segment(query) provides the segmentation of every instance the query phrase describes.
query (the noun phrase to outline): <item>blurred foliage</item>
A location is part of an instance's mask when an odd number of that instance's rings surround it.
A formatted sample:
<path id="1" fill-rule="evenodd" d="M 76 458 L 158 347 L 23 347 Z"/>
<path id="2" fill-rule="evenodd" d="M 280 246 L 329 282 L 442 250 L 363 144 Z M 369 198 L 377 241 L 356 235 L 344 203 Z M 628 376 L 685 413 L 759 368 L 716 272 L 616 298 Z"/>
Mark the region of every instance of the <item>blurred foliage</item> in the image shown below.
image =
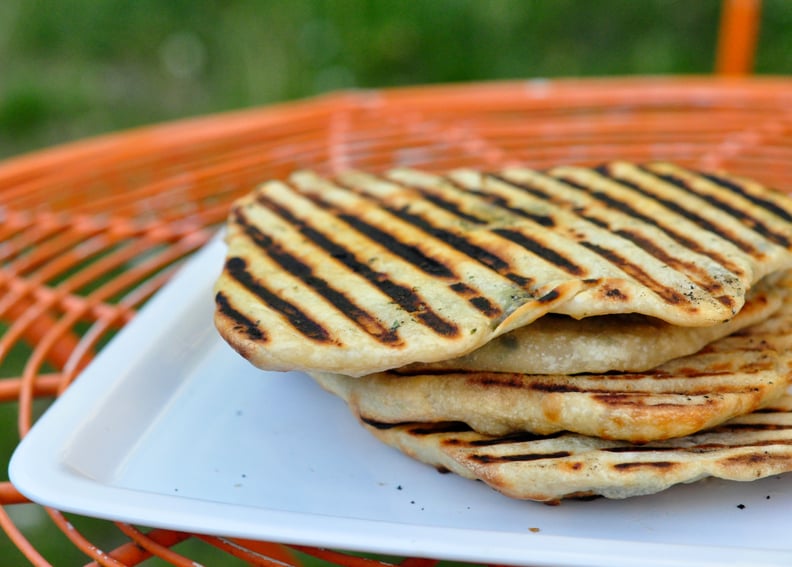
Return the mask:
<path id="1" fill-rule="evenodd" d="M 710 74 L 713 67 L 721 0 L 236 0 L 195 2 L 186 0 L 0 0 L 0 158 L 92 135 L 179 118 L 294 99 L 341 89 L 522 78 L 646 74 Z M 792 74 L 792 0 L 764 0 L 760 47 L 756 58 L 756 73 Z M 30 513 L 45 514 L 38 508 L 26 507 L 10 511 L 55 565 L 81 563 L 82 555 L 43 517 L 26 517 Z M 4 463 L 17 443 L 14 407 L 0 405 L 0 425 L 7 438 L 0 445 Z M 110 524 L 74 518 L 78 524 L 109 549 L 116 545 L 117 534 Z M 26 563 L 5 537 L 0 534 L 0 556 L 2 565 L 22 565 Z M 20 351 L 5 358 L 0 376 L 18 376 L 27 356 Z M 217 552 L 209 550 L 196 555 L 209 564 L 217 564 Z"/>
<path id="2" fill-rule="evenodd" d="M 648 74 L 711 73 L 721 0 L 358 0 L 223 1 L 149 0 L 98 2 L 91 0 L 3 0 L 0 4 L 0 157 L 90 135 L 183 117 L 304 97 L 338 89 L 383 87 L 412 84 L 541 77 Z M 792 73 L 792 1 L 765 0 L 757 72 L 780 74 Z"/>

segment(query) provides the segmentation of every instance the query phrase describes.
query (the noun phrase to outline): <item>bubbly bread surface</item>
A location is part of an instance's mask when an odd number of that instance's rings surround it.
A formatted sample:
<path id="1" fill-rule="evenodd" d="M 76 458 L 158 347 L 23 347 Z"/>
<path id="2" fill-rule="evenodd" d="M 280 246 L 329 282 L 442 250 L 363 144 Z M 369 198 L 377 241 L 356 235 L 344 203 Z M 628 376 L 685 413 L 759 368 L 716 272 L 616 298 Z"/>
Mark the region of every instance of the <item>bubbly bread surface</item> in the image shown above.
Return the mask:
<path id="1" fill-rule="evenodd" d="M 216 285 L 216 326 L 225 340 L 253 364 L 264 369 L 329 371 L 359 376 L 417 362 L 430 363 L 463 356 L 503 334 L 529 324 L 548 313 L 562 313 L 578 318 L 609 314 L 636 313 L 658 318 L 674 325 L 697 327 L 717 325 L 733 318 L 743 306 L 747 291 L 767 274 L 792 267 L 792 204 L 788 198 L 750 181 L 694 172 L 667 164 L 634 165 L 618 162 L 597 168 L 563 167 L 541 172 L 524 169 L 484 172 L 466 170 L 440 175 L 402 169 L 379 175 L 351 172 L 327 179 L 310 173 L 297 173 L 287 181 L 266 183 L 234 205 L 227 226 L 228 258 Z"/>

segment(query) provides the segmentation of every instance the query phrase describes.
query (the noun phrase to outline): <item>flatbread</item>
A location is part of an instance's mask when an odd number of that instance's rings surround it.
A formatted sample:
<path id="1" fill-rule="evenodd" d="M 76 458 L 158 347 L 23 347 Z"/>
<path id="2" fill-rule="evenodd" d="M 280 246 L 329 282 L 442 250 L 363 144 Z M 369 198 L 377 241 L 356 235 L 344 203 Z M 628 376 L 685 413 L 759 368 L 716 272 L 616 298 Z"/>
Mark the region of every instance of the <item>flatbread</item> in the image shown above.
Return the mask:
<path id="1" fill-rule="evenodd" d="M 412 374 L 478 370 L 488 372 L 506 372 L 528 374 L 561 374 L 602 373 L 612 371 L 644 371 L 674 359 L 695 353 L 711 342 L 762 321 L 778 310 L 790 290 L 777 282 L 777 278 L 765 278 L 750 294 L 742 310 L 728 322 L 707 327 L 681 327 L 653 318 L 634 314 L 591 317 L 579 320 L 566 316 L 549 314 L 528 325 L 499 336 L 480 348 L 460 358 L 432 363 L 416 363 L 399 370 L 403 374 Z"/>
<path id="2" fill-rule="evenodd" d="M 792 266 L 792 201 L 784 195 L 735 178 L 700 174 L 665 164 L 639 166 L 615 162 L 596 169 L 565 167 L 543 172 L 517 168 L 489 174 L 468 170 L 438 175 L 403 169 L 379 175 L 350 172 L 329 179 L 303 171 L 284 181 L 268 182 L 234 204 L 227 225 L 228 258 L 216 285 L 215 325 L 228 343 L 259 368 L 278 370 L 317 370 L 362 375 L 417 362 L 434 362 L 465 355 L 500 335 L 529 324 L 548 312 L 561 313 L 577 318 L 606 314 L 639 313 L 682 326 L 711 326 L 730 320 L 742 308 L 747 291 L 766 275 Z"/>
<path id="3" fill-rule="evenodd" d="M 410 373 L 408 369 L 383 372 L 359 378 L 327 373 L 310 373 L 324 388 L 343 398 L 361 419 L 381 423 L 462 421 L 478 432 L 495 435 L 526 431 L 543 434 L 566 430 L 592 436 L 641 442 L 684 436 L 752 411 L 776 399 L 784 393 L 792 378 L 792 297 L 788 293 L 782 306 L 768 319 L 710 344 L 695 354 L 673 360 L 644 372 L 561 375 L 474 371 L 442 371 Z"/>
<path id="4" fill-rule="evenodd" d="M 715 477 L 735 481 L 748 481 L 792 471 L 792 396 L 785 396 L 770 407 L 754 413 L 736 418 L 716 428 L 686 437 L 643 445 L 606 440 L 569 433 L 540 436 L 521 434 L 499 437 L 482 435 L 459 423 L 413 423 L 396 425 L 368 422 L 363 425 L 380 440 L 414 458 L 444 471 L 451 471 L 464 477 L 481 480 L 496 490 L 513 498 L 552 502 L 567 498 L 589 497 L 599 495 L 615 499 L 657 493 L 676 484 L 694 482 L 707 477 Z"/>

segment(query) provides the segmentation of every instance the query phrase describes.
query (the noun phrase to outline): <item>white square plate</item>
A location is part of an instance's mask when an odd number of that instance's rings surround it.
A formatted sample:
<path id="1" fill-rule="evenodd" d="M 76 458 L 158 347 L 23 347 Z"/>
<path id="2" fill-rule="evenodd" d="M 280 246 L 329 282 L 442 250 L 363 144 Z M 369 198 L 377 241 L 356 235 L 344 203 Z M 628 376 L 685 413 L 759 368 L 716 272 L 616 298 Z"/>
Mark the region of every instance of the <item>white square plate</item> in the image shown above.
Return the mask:
<path id="1" fill-rule="evenodd" d="M 555 507 L 508 499 L 482 484 L 437 472 L 377 442 L 357 424 L 342 402 L 327 394 L 304 375 L 262 372 L 250 366 L 220 340 L 212 324 L 212 284 L 223 263 L 225 247 L 217 238 L 199 252 L 114 340 L 38 422 L 13 456 L 9 473 L 15 486 L 32 500 L 64 511 L 156 527 L 341 549 L 489 563 L 567 566 L 697 565 L 792 565 L 792 474 L 744 484 L 713 480 L 676 487 L 660 494 L 621 501 L 569 501 Z"/>

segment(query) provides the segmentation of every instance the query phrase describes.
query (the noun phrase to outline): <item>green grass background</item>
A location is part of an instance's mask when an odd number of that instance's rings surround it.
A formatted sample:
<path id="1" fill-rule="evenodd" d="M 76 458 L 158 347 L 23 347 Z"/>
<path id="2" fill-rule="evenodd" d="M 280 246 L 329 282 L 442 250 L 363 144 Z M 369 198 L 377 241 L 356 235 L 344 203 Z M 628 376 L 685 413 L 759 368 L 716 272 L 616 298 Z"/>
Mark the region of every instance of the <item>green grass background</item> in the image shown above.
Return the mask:
<path id="1" fill-rule="evenodd" d="M 94 0 L 0 0 L 0 159 L 94 135 L 159 122 L 311 96 L 335 90 L 504 79 L 614 75 L 709 74 L 713 71 L 720 0 L 284 0 L 280 1 Z M 792 0 L 764 0 L 756 73 L 792 74 Z M 85 560 L 34 506 L 11 511 L 54 565 L 78 565 Z M 110 549 L 124 540 L 111 525 L 75 517 L 73 522 L 95 541 Z M 17 441 L 14 406 L 0 406 L 0 455 L 6 463 Z M 22 345 L 0 362 L 0 376 L 18 376 L 28 352 Z M 194 541 L 187 551 L 208 565 L 238 564 Z M 27 565 L 4 535 L 0 533 L 0 566 Z"/>
<path id="2" fill-rule="evenodd" d="M 304 97 L 338 89 L 513 78 L 639 74 L 708 74 L 713 68 L 720 0 L 313 0 L 252 1 L 122 0 L 1 0 L 0 5 L 0 158 L 103 132 L 183 117 Z M 765 0 L 756 72 L 780 74 L 792 73 L 792 0 Z"/>

